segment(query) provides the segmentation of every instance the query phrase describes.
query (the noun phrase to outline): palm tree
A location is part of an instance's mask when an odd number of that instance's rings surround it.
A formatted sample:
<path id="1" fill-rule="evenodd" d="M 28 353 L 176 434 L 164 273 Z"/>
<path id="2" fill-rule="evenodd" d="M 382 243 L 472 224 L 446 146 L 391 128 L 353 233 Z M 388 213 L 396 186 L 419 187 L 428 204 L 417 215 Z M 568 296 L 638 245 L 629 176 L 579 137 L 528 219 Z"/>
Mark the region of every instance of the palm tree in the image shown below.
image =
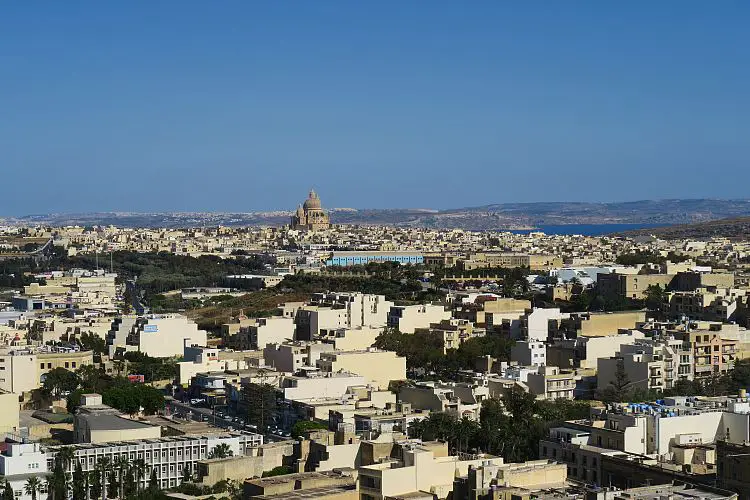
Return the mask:
<path id="1" fill-rule="evenodd" d="M 62 465 L 64 471 L 67 473 L 75 457 L 75 452 L 73 448 L 69 446 L 64 446 L 59 449 L 56 459 L 60 461 Z"/>
<path id="2" fill-rule="evenodd" d="M 210 452 L 208 457 L 209 459 L 222 458 L 227 458 L 232 456 L 233 452 L 227 443 L 222 443 L 215 446 Z"/>
<path id="3" fill-rule="evenodd" d="M 100 477 L 101 490 L 102 500 L 106 500 L 106 494 L 107 478 L 106 473 L 109 469 L 112 463 L 111 459 L 108 457 L 102 457 L 98 459 L 96 466 L 97 470 L 99 471 Z"/>
<path id="4" fill-rule="evenodd" d="M 128 458 L 123 455 L 119 455 L 121 456 L 116 457 L 113 464 L 114 468 L 118 469 L 118 476 L 119 494 L 120 498 L 124 498 L 124 488 L 125 472 L 129 466 L 129 462 Z"/>
<path id="5" fill-rule="evenodd" d="M 32 500 L 37 500 L 37 492 L 41 490 L 42 483 L 38 476 L 33 476 L 28 478 L 25 484 L 24 489 L 26 494 L 30 495 Z"/>
<path id="6" fill-rule="evenodd" d="M 50 475 L 45 478 L 44 485 L 47 492 L 47 498 L 50 499 L 54 500 L 54 481 L 53 476 Z"/>
<path id="7" fill-rule="evenodd" d="M 140 458 L 133 460 L 131 465 L 131 469 L 133 470 L 136 482 L 137 491 L 140 491 L 141 487 L 141 481 L 144 479 L 146 470 L 146 464 L 144 460 Z"/>

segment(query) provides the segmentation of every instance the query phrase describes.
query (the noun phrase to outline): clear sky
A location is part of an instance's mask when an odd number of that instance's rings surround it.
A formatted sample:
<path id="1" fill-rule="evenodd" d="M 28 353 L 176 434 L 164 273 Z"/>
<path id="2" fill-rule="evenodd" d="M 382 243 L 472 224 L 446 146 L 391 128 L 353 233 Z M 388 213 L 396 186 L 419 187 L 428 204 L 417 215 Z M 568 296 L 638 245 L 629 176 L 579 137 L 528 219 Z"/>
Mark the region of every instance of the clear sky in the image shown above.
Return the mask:
<path id="1" fill-rule="evenodd" d="M 516 201 L 613 201 L 658 198 L 750 198 L 750 4 L 747 0 L 569 1 L 434 0 L 130 1 L 0 1 L 0 215 L 85 211 L 240 211 L 293 208 L 313 186 L 327 207 L 457 207 Z"/>

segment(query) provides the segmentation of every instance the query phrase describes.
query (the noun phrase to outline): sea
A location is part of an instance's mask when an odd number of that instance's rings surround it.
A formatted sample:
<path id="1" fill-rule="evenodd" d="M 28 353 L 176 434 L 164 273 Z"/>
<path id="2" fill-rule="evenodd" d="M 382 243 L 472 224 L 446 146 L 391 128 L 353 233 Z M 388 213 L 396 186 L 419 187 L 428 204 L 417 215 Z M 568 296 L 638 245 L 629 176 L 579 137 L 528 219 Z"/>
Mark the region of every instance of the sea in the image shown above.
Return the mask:
<path id="1" fill-rule="evenodd" d="M 534 229 L 516 230 L 510 232 L 517 234 L 527 234 L 533 232 L 543 232 L 549 235 L 574 235 L 597 236 L 633 230 L 644 229 L 654 227 L 663 227 L 667 224 L 649 224 L 627 223 L 617 223 L 613 224 L 579 224 L 557 225 L 541 225 Z"/>

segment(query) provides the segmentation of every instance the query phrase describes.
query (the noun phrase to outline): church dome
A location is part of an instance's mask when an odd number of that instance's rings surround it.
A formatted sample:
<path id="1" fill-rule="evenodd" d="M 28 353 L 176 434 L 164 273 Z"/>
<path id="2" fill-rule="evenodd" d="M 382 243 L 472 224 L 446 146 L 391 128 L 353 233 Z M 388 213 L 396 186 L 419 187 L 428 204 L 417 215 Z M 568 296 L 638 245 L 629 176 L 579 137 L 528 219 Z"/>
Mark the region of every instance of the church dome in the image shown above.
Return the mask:
<path id="1" fill-rule="evenodd" d="M 306 211 L 312 209 L 321 209 L 321 203 L 317 194 L 314 190 L 310 191 L 308 199 L 304 202 L 303 206 Z"/>

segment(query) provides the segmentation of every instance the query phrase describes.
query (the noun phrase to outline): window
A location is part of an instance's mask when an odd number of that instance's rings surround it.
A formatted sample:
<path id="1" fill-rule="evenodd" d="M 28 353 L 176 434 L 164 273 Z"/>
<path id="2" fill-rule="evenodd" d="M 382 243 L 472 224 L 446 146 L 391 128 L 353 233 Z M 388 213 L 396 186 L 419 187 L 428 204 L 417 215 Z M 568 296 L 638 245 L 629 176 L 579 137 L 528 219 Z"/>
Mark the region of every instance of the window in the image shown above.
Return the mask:
<path id="1" fill-rule="evenodd" d="M 76 368 L 77 363 L 76 362 L 72 362 L 72 368 Z"/>
<path id="2" fill-rule="evenodd" d="M 47 363 L 47 368 L 50 369 L 52 368 L 52 363 Z"/>
<path id="3" fill-rule="evenodd" d="M 543 456 L 547 457 L 547 448 L 545 445 L 543 448 L 543 453 L 542 451 Z"/>
<path id="4" fill-rule="evenodd" d="M 66 361 L 64 364 L 65 369 L 66 368 L 67 368 L 71 367 L 69 366 L 69 362 Z"/>
<path id="5" fill-rule="evenodd" d="M 43 369 L 45 368 L 45 364 L 43 363 L 40 364 L 40 369 L 44 370 Z"/>

